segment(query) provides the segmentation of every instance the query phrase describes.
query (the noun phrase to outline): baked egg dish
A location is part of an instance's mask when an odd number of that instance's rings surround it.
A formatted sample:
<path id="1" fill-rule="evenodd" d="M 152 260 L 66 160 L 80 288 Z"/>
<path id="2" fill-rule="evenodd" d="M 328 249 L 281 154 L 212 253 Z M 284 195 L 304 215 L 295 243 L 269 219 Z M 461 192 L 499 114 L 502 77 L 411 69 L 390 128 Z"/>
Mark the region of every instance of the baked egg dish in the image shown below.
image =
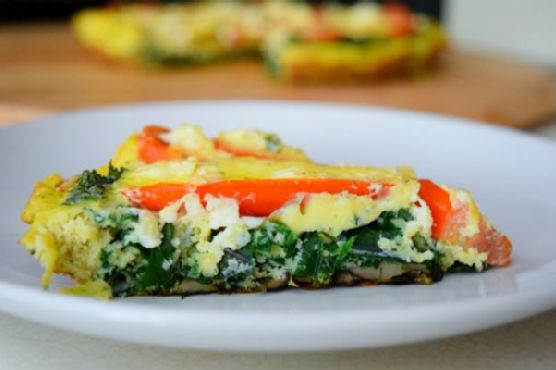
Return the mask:
<path id="1" fill-rule="evenodd" d="M 497 231 L 480 211 L 468 191 L 440 185 L 426 179 L 419 179 L 411 169 L 324 165 L 312 162 L 299 150 L 283 144 L 278 136 L 256 130 L 231 131 L 208 139 L 197 126 L 185 125 L 172 129 L 151 125 L 125 140 L 108 165 L 68 178 L 53 174 L 38 182 L 22 213 L 22 220 L 30 226 L 20 242 L 44 267 L 43 286 L 48 286 L 53 274 L 65 274 L 78 283 L 65 291 L 74 294 L 105 297 L 188 295 L 215 292 L 247 292 L 270 291 L 288 287 L 323 288 L 338 285 L 405 284 L 431 284 L 441 280 L 444 274 L 463 271 L 478 272 L 510 263 L 512 246 L 509 238 Z"/>
<path id="2" fill-rule="evenodd" d="M 136 4 L 87 9 L 75 14 L 72 23 L 74 33 L 83 45 L 111 59 L 142 65 L 167 66 L 203 64 L 230 59 L 254 57 L 264 59 L 268 72 L 276 79 L 289 82 L 358 81 L 393 75 L 414 75 L 426 72 L 438 53 L 447 46 L 447 38 L 441 26 L 429 16 L 413 13 L 401 4 L 392 3 L 380 5 L 367 2 L 357 2 L 351 6 L 325 3 L 315 7 L 302 2 L 281 1 L 243 2 L 214 1 L 179 4 Z"/>

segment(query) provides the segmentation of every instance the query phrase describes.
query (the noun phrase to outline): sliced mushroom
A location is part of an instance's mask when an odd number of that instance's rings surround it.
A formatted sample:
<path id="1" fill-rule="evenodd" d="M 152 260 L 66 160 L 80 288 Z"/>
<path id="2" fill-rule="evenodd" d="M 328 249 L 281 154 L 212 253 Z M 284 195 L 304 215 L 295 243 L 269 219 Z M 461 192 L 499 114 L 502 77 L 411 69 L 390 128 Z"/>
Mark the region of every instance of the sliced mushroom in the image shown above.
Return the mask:
<path id="1" fill-rule="evenodd" d="M 266 287 L 269 290 L 276 290 L 281 288 L 287 286 L 290 279 L 290 278 L 289 274 L 285 274 L 282 276 L 277 278 L 273 278 L 267 282 Z"/>
<path id="2" fill-rule="evenodd" d="M 183 280 L 180 284 L 175 291 L 176 294 L 181 294 L 186 295 L 191 294 L 208 293 L 217 291 L 219 289 L 214 285 L 202 284 L 193 280 Z"/>

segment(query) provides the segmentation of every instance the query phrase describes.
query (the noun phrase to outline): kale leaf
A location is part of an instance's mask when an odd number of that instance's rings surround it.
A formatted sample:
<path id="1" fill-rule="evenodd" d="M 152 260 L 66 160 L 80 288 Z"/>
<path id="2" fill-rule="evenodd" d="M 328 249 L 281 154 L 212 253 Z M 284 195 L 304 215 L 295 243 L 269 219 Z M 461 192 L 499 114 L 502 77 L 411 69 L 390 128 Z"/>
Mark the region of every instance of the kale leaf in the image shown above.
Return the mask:
<path id="1" fill-rule="evenodd" d="M 86 170 L 81 174 L 70 191 L 68 196 L 62 204 L 71 205 L 84 200 L 95 200 L 102 199 L 106 191 L 106 187 L 119 179 L 124 171 L 124 168 L 114 168 L 110 162 L 108 174 L 105 176 L 100 174 L 95 170 Z"/>

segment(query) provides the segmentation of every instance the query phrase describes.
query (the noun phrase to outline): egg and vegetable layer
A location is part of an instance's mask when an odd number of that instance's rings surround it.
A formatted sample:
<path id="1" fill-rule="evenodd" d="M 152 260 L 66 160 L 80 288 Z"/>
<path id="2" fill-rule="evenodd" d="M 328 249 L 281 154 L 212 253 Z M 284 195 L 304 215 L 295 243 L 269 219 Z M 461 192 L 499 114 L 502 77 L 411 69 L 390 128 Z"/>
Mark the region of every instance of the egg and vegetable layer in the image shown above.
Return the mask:
<path id="1" fill-rule="evenodd" d="M 440 280 L 445 273 L 455 271 L 482 271 L 490 267 L 510 263 L 511 244 L 508 238 L 497 232 L 480 212 L 468 192 L 437 185 L 429 180 L 417 179 L 411 169 L 321 165 L 310 162 L 300 151 L 283 145 L 277 136 L 259 131 L 233 131 L 209 140 L 196 126 L 183 126 L 172 130 L 157 126 L 150 126 L 123 142 L 109 165 L 66 179 L 59 175 L 51 175 L 38 182 L 22 214 L 23 221 L 31 225 L 20 241 L 44 266 L 43 284 L 47 287 L 53 273 L 68 275 L 80 284 L 69 289 L 70 293 L 101 296 L 184 295 L 212 292 L 248 292 L 273 290 L 289 286 L 316 288 L 338 285 L 432 283 Z"/>
<path id="2" fill-rule="evenodd" d="M 281 80 L 293 82 L 341 80 L 358 80 L 393 75 L 422 73 L 434 58 L 447 44 L 445 33 L 435 21 L 423 15 L 413 14 L 405 7 L 399 4 L 378 5 L 364 2 L 349 6 L 326 4 L 315 7 L 299 2 L 279 0 L 250 3 L 217 1 L 164 5 L 127 5 L 116 7 L 88 9 L 76 14 L 72 23 L 76 35 L 85 46 L 113 59 L 148 65 L 180 65 L 209 63 L 220 60 L 248 56 L 263 57 L 271 75 Z"/>

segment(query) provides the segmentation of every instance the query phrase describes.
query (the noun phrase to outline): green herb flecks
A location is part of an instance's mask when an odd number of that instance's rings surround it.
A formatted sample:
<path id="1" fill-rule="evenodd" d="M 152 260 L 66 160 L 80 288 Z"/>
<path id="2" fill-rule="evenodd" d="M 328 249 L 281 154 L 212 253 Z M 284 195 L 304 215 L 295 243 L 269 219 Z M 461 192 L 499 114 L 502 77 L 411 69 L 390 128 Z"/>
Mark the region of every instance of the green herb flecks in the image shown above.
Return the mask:
<path id="1" fill-rule="evenodd" d="M 112 184 L 119 179 L 124 171 L 124 168 L 114 168 L 110 162 L 108 174 L 105 176 L 100 174 L 95 170 L 86 170 L 80 175 L 63 204 L 70 205 L 87 200 L 94 200 L 103 199 L 107 186 Z"/>
<path id="2" fill-rule="evenodd" d="M 282 143 L 280 139 L 277 135 L 271 134 L 269 134 L 265 136 L 265 143 L 266 149 L 270 152 L 275 153 L 279 152 L 282 147 Z"/>

